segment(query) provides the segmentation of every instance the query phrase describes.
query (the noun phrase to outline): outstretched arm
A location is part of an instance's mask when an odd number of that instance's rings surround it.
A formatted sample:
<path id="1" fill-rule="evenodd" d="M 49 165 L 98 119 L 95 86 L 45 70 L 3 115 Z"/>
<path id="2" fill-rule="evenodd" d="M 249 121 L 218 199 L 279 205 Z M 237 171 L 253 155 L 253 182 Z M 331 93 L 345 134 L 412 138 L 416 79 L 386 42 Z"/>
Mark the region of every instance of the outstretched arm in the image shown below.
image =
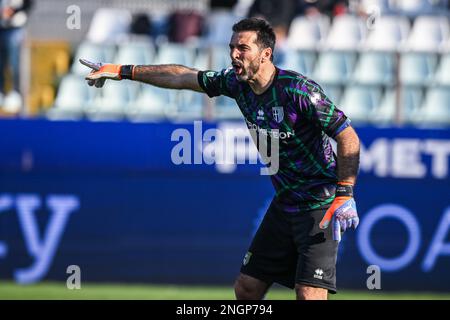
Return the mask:
<path id="1" fill-rule="evenodd" d="M 203 92 L 203 90 L 198 83 L 198 70 L 184 66 L 175 64 L 159 65 L 123 65 L 94 63 L 80 58 L 80 63 L 92 69 L 91 73 L 86 76 L 89 85 L 101 88 L 107 79 L 118 80 L 128 79 L 142 82 L 159 87 L 173 89 L 186 89 Z"/>
<path id="2" fill-rule="evenodd" d="M 138 65 L 133 68 L 133 75 L 132 80 L 143 82 L 152 85 L 164 88 L 179 89 L 187 89 L 202 92 L 204 92 L 198 83 L 197 77 L 198 75 L 198 70 L 181 65 L 171 64 L 165 65 Z"/>

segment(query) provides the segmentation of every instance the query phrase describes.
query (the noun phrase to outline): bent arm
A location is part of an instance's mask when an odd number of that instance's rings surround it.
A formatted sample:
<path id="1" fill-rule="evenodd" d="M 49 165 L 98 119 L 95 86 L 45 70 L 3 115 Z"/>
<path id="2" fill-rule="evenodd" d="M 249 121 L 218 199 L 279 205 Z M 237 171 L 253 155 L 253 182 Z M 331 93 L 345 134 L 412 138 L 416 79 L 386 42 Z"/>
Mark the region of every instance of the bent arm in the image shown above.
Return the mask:
<path id="1" fill-rule="evenodd" d="M 337 166 L 338 177 L 339 181 L 343 181 L 348 182 L 354 185 L 357 177 L 359 166 L 360 146 L 360 142 L 358 137 L 354 129 L 350 126 L 340 132 L 335 138 L 337 145 Z"/>
<path id="2" fill-rule="evenodd" d="M 187 89 L 200 92 L 204 92 L 198 82 L 198 70 L 181 65 L 173 64 L 169 64 L 165 65 L 137 65 L 134 67 L 132 79 L 138 81 L 163 88 L 176 89 Z"/>

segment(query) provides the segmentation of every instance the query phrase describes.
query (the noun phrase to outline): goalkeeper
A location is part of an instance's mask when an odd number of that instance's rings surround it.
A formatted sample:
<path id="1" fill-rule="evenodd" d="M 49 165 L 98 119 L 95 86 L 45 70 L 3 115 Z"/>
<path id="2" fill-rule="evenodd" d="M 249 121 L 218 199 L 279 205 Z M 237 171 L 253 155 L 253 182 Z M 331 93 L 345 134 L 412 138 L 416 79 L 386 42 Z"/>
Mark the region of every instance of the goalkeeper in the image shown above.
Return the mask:
<path id="1" fill-rule="evenodd" d="M 276 192 L 271 204 L 243 260 L 240 273 L 235 283 L 236 299 L 262 299 L 273 282 L 295 289 L 297 299 L 327 299 L 329 292 L 336 293 L 336 259 L 341 234 L 348 228 L 356 228 L 359 221 L 353 196 L 353 190 L 359 166 L 359 140 L 347 117 L 330 100 L 316 82 L 298 73 L 281 69 L 272 64 L 275 39 L 273 28 L 265 21 L 255 18 L 242 20 L 234 25 L 230 45 L 231 67 L 218 72 L 196 70 L 182 65 L 120 65 L 95 63 L 84 60 L 80 61 L 93 70 L 86 78 L 90 86 L 102 87 L 106 79 L 119 80 L 126 79 L 138 81 L 164 88 L 192 90 L 205 93 L 211 97 L 224 95 L 235 99 L 249 128 L 279 140 L 279 169 L 271 178 Z M 332 151 L 329 136 L 337 142 L 337 155 Z"/>

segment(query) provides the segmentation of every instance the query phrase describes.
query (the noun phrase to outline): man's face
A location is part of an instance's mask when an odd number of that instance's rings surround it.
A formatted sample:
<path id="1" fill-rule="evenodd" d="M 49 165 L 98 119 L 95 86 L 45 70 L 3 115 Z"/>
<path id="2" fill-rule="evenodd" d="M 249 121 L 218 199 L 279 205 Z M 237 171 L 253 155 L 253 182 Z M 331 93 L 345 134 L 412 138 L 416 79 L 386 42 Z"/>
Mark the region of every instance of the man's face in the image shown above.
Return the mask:
<path id="1" fill-rule="evenodd" d="M 262 52 L 256 43 L 257 37 L 257 33 L 253 31 L 245 31 L 243 32 L 237 32 L 233 33 L 229 46 L 230 46 L 230 56 L 232 61 L 232 65 L 235 72 L 236 76 L 239 81 L 248 81 L 254 79 L 260 67 Z"/>

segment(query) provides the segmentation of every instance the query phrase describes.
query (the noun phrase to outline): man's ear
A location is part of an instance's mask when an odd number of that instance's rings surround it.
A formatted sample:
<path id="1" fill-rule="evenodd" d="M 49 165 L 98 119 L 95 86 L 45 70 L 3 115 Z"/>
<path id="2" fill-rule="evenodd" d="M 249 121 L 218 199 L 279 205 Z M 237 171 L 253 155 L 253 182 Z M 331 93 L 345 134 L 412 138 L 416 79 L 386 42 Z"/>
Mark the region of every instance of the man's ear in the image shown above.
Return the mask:
<path id="1" fill-rule="evenodd" d="M 267 61 L 271 61 L 272 50 L 271 48 L 267 48 L 263 50 L 262 61 L 263 62 Z"/>

